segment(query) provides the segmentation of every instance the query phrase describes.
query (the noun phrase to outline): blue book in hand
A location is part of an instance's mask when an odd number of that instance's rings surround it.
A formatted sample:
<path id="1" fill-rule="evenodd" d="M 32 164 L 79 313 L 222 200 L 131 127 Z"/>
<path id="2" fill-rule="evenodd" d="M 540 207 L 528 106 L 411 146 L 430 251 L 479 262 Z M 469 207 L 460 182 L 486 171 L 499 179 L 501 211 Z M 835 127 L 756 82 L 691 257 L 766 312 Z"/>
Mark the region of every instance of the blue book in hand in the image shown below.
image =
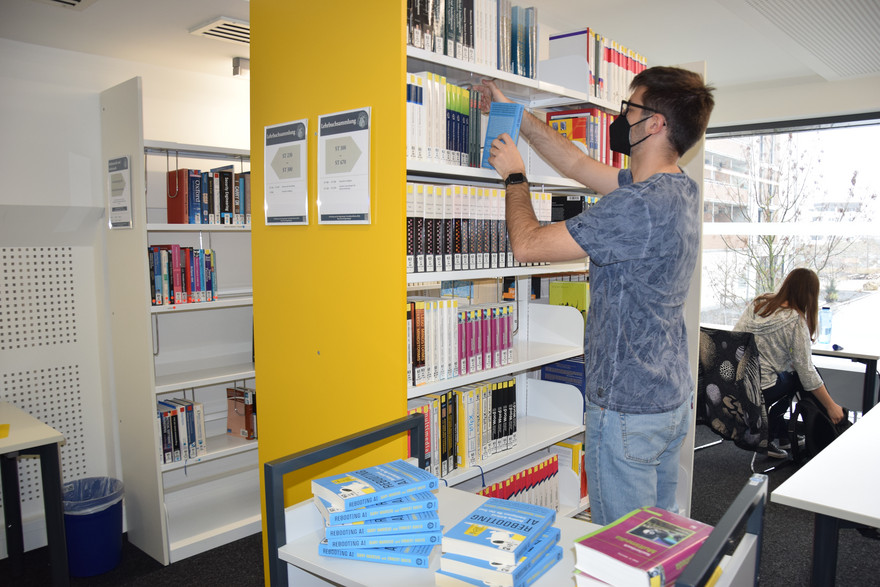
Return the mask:
<path id="1" fill-rule="evenodd" d="M 384 464 L 313 480 L 311 486 L 313 495 L 322 498 L 335 507 L 347 511 L 353 509 L 391 500 L 415 493 L 435 490 L 438 486 L 437 476 L 401 460 Z"/>
<path id="2" fill-rule="evenodd" d="M 481 167 L 489 169 L 495 169 L 489 162 L 491 143 L 499 136 L 504 133 L 508 133 L 516 144 L 518 140 L 520 128 L 524 111 L 524 107 L 520 104 L 491 102 L 481 162 Z"/>
<path id="3" fill-rule="evenodd" d="M 499 563 L 515 565 L 531 546 L 554 522 L 556 514 L 555 510 L 540 506 L 495 498 L 490 498 L 444 534 L 442 545 L 444 553 L 457 554 Z"/>

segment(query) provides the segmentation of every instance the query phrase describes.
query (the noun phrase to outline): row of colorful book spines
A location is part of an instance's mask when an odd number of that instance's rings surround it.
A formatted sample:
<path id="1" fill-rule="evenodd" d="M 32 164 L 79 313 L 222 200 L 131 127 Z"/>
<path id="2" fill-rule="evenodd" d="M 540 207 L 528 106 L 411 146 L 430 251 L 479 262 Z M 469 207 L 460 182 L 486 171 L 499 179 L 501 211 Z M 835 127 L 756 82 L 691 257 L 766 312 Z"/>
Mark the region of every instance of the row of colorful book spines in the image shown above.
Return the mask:
<path id="1" fill-rule="evenodd" d="M 408 413 L 422 413 L 425 418 L 425 443 L 426 469 L 439 477 L 445 477 L 454 470 L 477 465 L 490 459 L 492 455 L 514 448 L 517 442 L 516 395 L 515 379 L 509 380 L 494 380 L 409 400 Z M 475 417 L 467 419 L 468 395 L 474 397 Z M 469 456 L 467 449 L 469 438 L 475 452 Z M 478 399 L 479 411 L 475 410 Z"/>
<path id="2" fill-rule="evenodd" d="M 626 98 L 633 78 L 647 68 L 647 61 L 646 57 L 624 46 L 620 43 L 594 33 L 597 40 L 597 46 L 602 58 L 594 79 L 595 97 L 613 101 L 621 100 Z"/>
<path id="3" fill-rule="evenodd" d="M 417 0 L 408 0 L 407 44 L 463 61 L 478 64 L 531 78 L 536 78 L 537 46 L 537 16 L 535 7 L 526 8 L 514 5 L 508 0 L 439 0 L 426 4 Z"/>
<path id="4" fill-rule="evenodd" d="M 645 56 L 587 27 L 585 30 L 550 37 L 549 44 L 551 58 L 571 54 L 575 54 L 586 58 L 589 66 L 588 81 L 592 97 L 614 101 L 625 98 L 631 82 L 636 75 L 647 68 L 647 60 Z M 571 51 L 576 48 L 576 52 Z"/>
<path id="5" fill-rule="evenodd" d="M 554 454 L 536 464 L 514 473 L 504 479 L 492 482 L 477 493 L 487 497 L 493 497 L 548 507 L 555 510 L 558 505 L 558 483 L 557 478 L 559 467 L 558 455 Z"/>
<path id="6" fill-rule="evenodd" d="M 413 301 L 408 303 L 407 312 L 411 335 L 408 368 L 411 372 L 410 384 L 416 386 L 505 366 L 513 362 L 513 307 L 510 303 L 490 304 L 458 308 L 455 300 L 438 299 L 433 301 Z"/>
<path id="7" fill-rule="evenodd" d="M 407 157 L 414 160 L 461 166 L 479 167 L 482 130 L 482 117 L 479 108 L 480 92 L 447 83 L 444 77 L 428 72 L 407 75 Z"/>
<path id="8" fill-rule="evenodd" d="M 216 252 L 211 249 L 199 249 L 175 245 L 150 245 L 147 250 L 150 272 L 150 292 L 151 302 L 153 306 L 207 302 L 213 301 L 216 297 Z"/>
<path id="9" fill-rule="evenodd" d="M 609 139 L 610 125 L 617 116 L 597 109 L 590 109 L 589 113 L 582 111 L 569 111 L 558 113 L 548 113 L 547 122 L 552 128 L 570 140 L 584 144 L 587 148 L 589 155 L 595 160 L 617 168 L 627 168 L 629 164 L 629 157 L 611 150 Z"/>
<path id="10" fill-rule="evenodd" d="M 167 220 L 168 224 L 243 225 L 250 224 L 251 219 L 250 206 L 251 199 L 250 172 L 235 173 L 232 169 L 201 171 L 197 169 L 178 169 L 167 173 Z"/>
<path id="11" fill-rule="evenodd" d="M 160 437 L 160 458 L 162 463 L 167 464 L 179 461 L 198 458 L 207 454 L 207 438 L 205 430 L 204 407 L 200 402 L 179 398 L 157 401 L 157 417 L 159 421 Z"/>

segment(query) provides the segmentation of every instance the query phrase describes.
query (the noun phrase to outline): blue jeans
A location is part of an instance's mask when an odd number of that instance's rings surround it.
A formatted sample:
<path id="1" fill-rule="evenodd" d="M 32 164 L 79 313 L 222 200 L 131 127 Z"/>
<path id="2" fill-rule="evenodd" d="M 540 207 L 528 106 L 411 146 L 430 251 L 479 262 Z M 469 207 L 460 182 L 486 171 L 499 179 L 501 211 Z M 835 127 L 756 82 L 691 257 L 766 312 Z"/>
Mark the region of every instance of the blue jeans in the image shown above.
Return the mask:
<path id="1" fill-rule="evenodd" d="M 691 408 L 691 399 L 672 411 L 654 414 L 628 414 L 605 409 L 587 401 L 586 444 L 586 471 L 593 523 L 606 525 L 635 509 L 645 506 L 656 506 L 674 512 L 678 511 L 676 500 L 680 450 L 688 431 Z"/>

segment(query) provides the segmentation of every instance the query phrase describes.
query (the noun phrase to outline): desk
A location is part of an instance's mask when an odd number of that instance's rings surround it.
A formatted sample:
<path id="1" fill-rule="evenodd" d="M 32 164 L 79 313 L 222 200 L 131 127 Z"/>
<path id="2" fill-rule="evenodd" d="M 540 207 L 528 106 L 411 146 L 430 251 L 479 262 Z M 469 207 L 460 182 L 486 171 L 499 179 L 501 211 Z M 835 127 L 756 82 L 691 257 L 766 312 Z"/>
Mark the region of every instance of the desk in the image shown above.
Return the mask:
<path id="1" fill-rule="evenodd" d="M 815 345 L 812 349 L 813 355 L 846 359 L 865 364 L 865 377 L 863 387 L 863 393 L 862 410 L 863 414 L 868 412 L 876 403 L 876 383 L 878 358 L 878 354 L 873 354 L 867 353 L 863 350 L 852 351 L 845 348 L 841 350 L 833 350 L 832 345 Z"/>
<path id="2" fill-rule="evenodd" d="M 846 521 L 875 527 L 880 526 L 880 502 L 877 498 L 877 489 L 880 484 L 880 454 L 866 447 L 876 447 L 880 438 L 880 410 L 872 410 L 780 486 L 771 495 L 771 501 L 815 513 L 812 573 L 813 585 L 833 585 L 836 571 L 838 531 Z"/>
<path id="3" fill-rule="evenodd" d="M 431 587 L 435 585 L 434 572 L 439 568 L 440 548 L 436 548 L 430 568 L 422 569 L 318 556 L 318 544 L 323 537 L 323 519 L 311 500 L 286 508 L 287 543 L 279 549 L 279 557 L 294 567 L 291 571 L 289 585 L 320 585 L 337 584 L 349 587 L 372 587 L 379 585 L 386 587 Z M 560 544 L 564 551 L 564 558 L 535 582 L 534 587 L 575 586 L 573 571 L 575 567 L 574 540 L 598 528 L 595 524 L 564 517 L 556 520 L 555 524 L 561 531 Z M 440 520 L 444 528 L 449 528 L 462 519 L 488 498 L 452 488 L 441 487 L 438 492 Z"/>
<path id="4" fill-rule="evenodd" d="M 43 498 L 53 585 L 69 585 L 68 564 L 63 512 L 63 495 L 59 451 L 59 444 L 64 441 L 63 435 L 16 407 L 6 402 L 0 402 L 0 423 L 10 424 L 8 436 L 0 440 L 0 471 L 6 531 L 7 549 L 13 576 L 18 576 L 22 573 L 23 543 L 18 468 L 18 457 L 22 455 L 40 456 Z"/>

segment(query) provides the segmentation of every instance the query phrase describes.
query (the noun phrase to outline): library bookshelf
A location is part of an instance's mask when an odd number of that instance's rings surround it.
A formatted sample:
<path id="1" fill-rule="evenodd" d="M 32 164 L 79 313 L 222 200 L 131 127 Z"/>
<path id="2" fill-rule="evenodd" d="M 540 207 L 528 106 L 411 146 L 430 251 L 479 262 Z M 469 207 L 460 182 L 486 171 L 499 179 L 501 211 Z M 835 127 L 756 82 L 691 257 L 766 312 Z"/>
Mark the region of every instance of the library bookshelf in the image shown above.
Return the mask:
<path id="1" fill-rule="evenodd" d="M 346 3 L 344 24 L 337 5 L 272 2 L 251 6 L 252 51 L 260 56 L 260 67 L 252 70 L 251 95 L 253 186 L 263 186 L 265 126 L 307 118 L 311 134 L 319 116 L 369 106 L 372 110 L 370 181 L 371 224 L 358 226 L 325 226 L 313 221 L 307 226 L 282 228 L 265 226 L 259 190 L 255 188 L 252 232 L 256 355 L 260 366 L 260 465 L 393 420 L 405 413 L 407 399 L 462 384 L 464 378 L 414 389 L 406 383 L 406 322 L 403 312 L 408 288 L 448 279 L 493 279 L 515 275 L 519 292 L 527 291 L 532 274 L 585 271 L 586 264 L 414 275 L 406 273 L 406 181 L 479 184 L 500 187 L 500 179 L 491 171 L 406 161 L 406 73 L 432 70 L 463 86 L 488 76 L 499 80 L 505 93 L 532 108 L 576 107 L 590 102 L 587 95 L 553 84 L 480 68 L 406 46 L 406 3 Z M 568 308 L 553 308 L 521 298 L 517 361 L 511 369 L 478 377 L 516 375 L 523 428 L 531 432 L 520 442 L 521 456 L 583 431 L 581 395 L 575 388 L 536 380 L 535 370 L 547 362 L 583 353 L 583 321 L 564 314 Z M 402 440 L 369 447 L 345 458 L 322 462 L 285 480 L 285 502 L 290 505 L 310 498 L 309 480 L 313 478 L 402 457 L 405 449 Z M 520 141 L 533 190 L 584 189 L 579 184 L 560 177 Z M 317 217 L 316 139 L 309 137 L 309 218 Z M 569 323 L 552 334 L 528 331 L 546 319 Z M 314 23 L 334 23 L 333 35 Z M 284 270 L 280 272 L 277 251 L 284 251 Z M 461 471 L 459 483 L 477 473 Z M 321 59 L 290 58 L 320 53 Z M 303 90 L 304 79 L 314 91 Z"/>
<path id="2" fill-rule="evenodd" d="M 167 172 L 179 168 L 212 168 L 232 163 L 236 170 L 249 170 L 248 150 L 145 141 L 143 137 L 141 79 L 135 78 L 102 92 L 102 141 L 105 160 L 127 154 L 130 161 L 132 228 L 106 230 L 113 362 L 111 375 L 117 406 L 128 540 L 158 561 L 166 565 L 261 530 L 256 441 L 226 435 L 226 388 L 237 384 L 255 387 L 252 339 L 253 305 L 249 225 L 206 225 L 168 224 L 165 209 Z M 215 251 L 217 279 L 215 301 L 152 305 L 148 246 L 171 244 Z M 160 454 L 161 440 L 156 403 L 173 398 L 189 399 L 204 404 L 207 455 L 166 463 Z"/>

